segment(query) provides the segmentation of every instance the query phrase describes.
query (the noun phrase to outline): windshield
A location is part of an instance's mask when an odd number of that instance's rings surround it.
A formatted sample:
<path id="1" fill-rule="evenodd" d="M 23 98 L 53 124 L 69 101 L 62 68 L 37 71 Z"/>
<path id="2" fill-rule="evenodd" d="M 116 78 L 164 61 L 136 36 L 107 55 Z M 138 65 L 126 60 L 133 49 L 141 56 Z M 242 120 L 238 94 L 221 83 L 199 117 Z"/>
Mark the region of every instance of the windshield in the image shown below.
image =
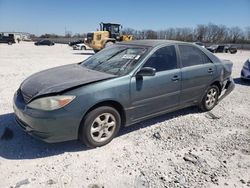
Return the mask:
<path id="1" fill-rule="evenodd" d="M 147 50 L 146 48 L 129 46 L 118 45 L 114 45 L 101 51 L 81 63 L 81 65 L 89 69 L 90 69 L 115 75 L 124 75 L 131 71 L 137 63 L 141 57 Z"/>

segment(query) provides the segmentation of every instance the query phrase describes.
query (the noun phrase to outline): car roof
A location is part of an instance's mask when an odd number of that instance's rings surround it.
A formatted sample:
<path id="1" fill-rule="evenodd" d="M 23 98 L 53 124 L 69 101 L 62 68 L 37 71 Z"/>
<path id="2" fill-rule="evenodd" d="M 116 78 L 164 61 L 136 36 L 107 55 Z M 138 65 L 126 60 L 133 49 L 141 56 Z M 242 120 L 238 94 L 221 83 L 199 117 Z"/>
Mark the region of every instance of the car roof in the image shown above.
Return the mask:
<path id="1" fill-rule="evenodd" d="M 136 40 L 126 41 L 118 43 L 118 44 L 129 45 L 136 45 L 141 46 L 154 47 L 159 45 L 168 44 L 190 44 L 192 43 L 180 42 L 182 41 L 166 40 L 155 40 L 147 39 L 145 40 Z"/>
<path id="2" fill-rule="evenodd" d="M 148 47 L 154 48 L 154 47 L 162 45 L 175 44 L 185 44 L 193 46 L 195 46 L 205 53 L 213 62 L 216 62 L 221 61 L 217 57 L 208 51 L 204 48 L 201 48 L 203 47 L 191 43 L 179 41 L 171 40 L 155 40 L 147 39 L 145 40 L 134 40 L 121 42 L 115 43 L 118 45 L 132 45 L 140 47 L 140 46 L 143 47 L 143 46 Z"/>

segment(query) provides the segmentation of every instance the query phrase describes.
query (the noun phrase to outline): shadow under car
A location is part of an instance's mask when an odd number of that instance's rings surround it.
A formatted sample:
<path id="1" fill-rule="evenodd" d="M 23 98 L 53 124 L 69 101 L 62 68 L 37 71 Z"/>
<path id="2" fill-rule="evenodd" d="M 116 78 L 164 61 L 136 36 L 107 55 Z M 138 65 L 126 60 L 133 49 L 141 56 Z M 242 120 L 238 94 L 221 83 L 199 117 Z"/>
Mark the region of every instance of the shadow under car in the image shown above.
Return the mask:
<path id="1" fill-rule="evenodd" d="M 0 156 L 4 158 L 13 160 L 20 159 L 29 159 L 40 158 L 57 155 L 61 154 L 65 152 L 73 152 L 89 150 L 89 148 L 83 145 L 79 142 L 77 140 L 51 144 L 40 141 L 35 139 L 22 130 L 16 122 L 14 113 L 9 113 L 7 114 L 0 115 Z M 191 107 L 162 115 L 152 119 L 141 122 L 131 126 L 122 128 L 117 136 L 121 136 L 137 130 L 143 128 L 153 125 L 157 123 L 172 119 L 181 115 L 185 115 L 193 113 L 199 113 L 198 108 L 194 107 Z M 9 132 L 11 130 L 13 135 L 9 138 L 2 138 L 5 132 L 7 128 Z"/>

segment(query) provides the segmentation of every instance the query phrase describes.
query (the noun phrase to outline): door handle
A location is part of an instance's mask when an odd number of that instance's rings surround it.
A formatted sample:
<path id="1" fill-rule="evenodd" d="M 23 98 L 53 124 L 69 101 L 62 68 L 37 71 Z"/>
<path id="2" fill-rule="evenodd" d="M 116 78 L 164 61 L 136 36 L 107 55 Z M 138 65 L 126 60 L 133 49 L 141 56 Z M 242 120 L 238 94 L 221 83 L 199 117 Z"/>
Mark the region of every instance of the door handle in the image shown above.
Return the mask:
<path id="1" fill-rule="evenodd" d="M 176 75 L 172 77 L 172 81 L 176 81 L 180 80 L 180 77 L 177 75 Z"/>
<path id="2" fill-rule="evenodd" d="M 209 68 L 208 70 L 208 74 L 209 72 L 210 74 L 214 72 L 212 68 Z"/>

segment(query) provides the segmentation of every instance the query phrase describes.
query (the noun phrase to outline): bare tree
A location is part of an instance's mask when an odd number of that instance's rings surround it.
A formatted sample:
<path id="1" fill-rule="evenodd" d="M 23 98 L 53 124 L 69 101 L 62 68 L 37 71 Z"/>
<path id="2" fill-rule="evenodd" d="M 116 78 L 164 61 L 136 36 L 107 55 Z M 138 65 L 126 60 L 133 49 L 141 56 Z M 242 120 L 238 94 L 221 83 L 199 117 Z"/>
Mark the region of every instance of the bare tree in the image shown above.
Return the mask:
<path id="1" fill-rule="evenodd" d="M 246 40 L 250 42 L 250 26 L 248 27 L 246 27 L 245 32 L 245 36 Z"/>
<path id="2" fill-rule="evenodd" d="M 127 35 L 135 35 L 135 31 L 136 32 L 134 29 L 130 28 L 125 28 L 124 30 L 123 28 L 122 34 Z"/>
<path id="3" fill-rule="evenodd" d="M 206 39 L 206 37 L 208 30 L 206 25 L 199 24 L 201 25 L 197 25 L 196 29 L 195 30 L 195 38 L 197 41 L 204 42 Z"/>
<path id="4" fill-rule="evenodd" d="M 157 39 L 157 32 L 152 30 L 147 30 L 146 29 L 145 34 L 146 37 L 144 38 L 149 39 Z"/>
<path id="5" fill-rule="evenodd" d="M 153 30 L 137 30 L 130 28 L 125 28 L 122 33 L 125 34 L 133 35 L 135 40 L 136 39 L 140 40 L 143 39 L 158 39 L 177 40 L 190 42 L 197 41 L 209 43 L 229 43 L 246 42 L 250 42 L 250 26 L 245 29 L 244 31 L 238 27 L 235 27 L 229 28 L 223 25 L 218 25 L 211 23 L 210 23 L 206 25 L 202 24 L 197 25 L 195 28 L 188 27 L 182 28 L 169 28 L 162 30 L 157 31 Z"/>
<path id="6" fill-rule="evenodd" d="M 230 35 L 230 38 L 232 43 L 236 43 L 239 39 L 243 37 L 243 33 L 241 29 L 238 27 L 232 27 L 232 29 L 231 27 L 229 31 Z"/>

